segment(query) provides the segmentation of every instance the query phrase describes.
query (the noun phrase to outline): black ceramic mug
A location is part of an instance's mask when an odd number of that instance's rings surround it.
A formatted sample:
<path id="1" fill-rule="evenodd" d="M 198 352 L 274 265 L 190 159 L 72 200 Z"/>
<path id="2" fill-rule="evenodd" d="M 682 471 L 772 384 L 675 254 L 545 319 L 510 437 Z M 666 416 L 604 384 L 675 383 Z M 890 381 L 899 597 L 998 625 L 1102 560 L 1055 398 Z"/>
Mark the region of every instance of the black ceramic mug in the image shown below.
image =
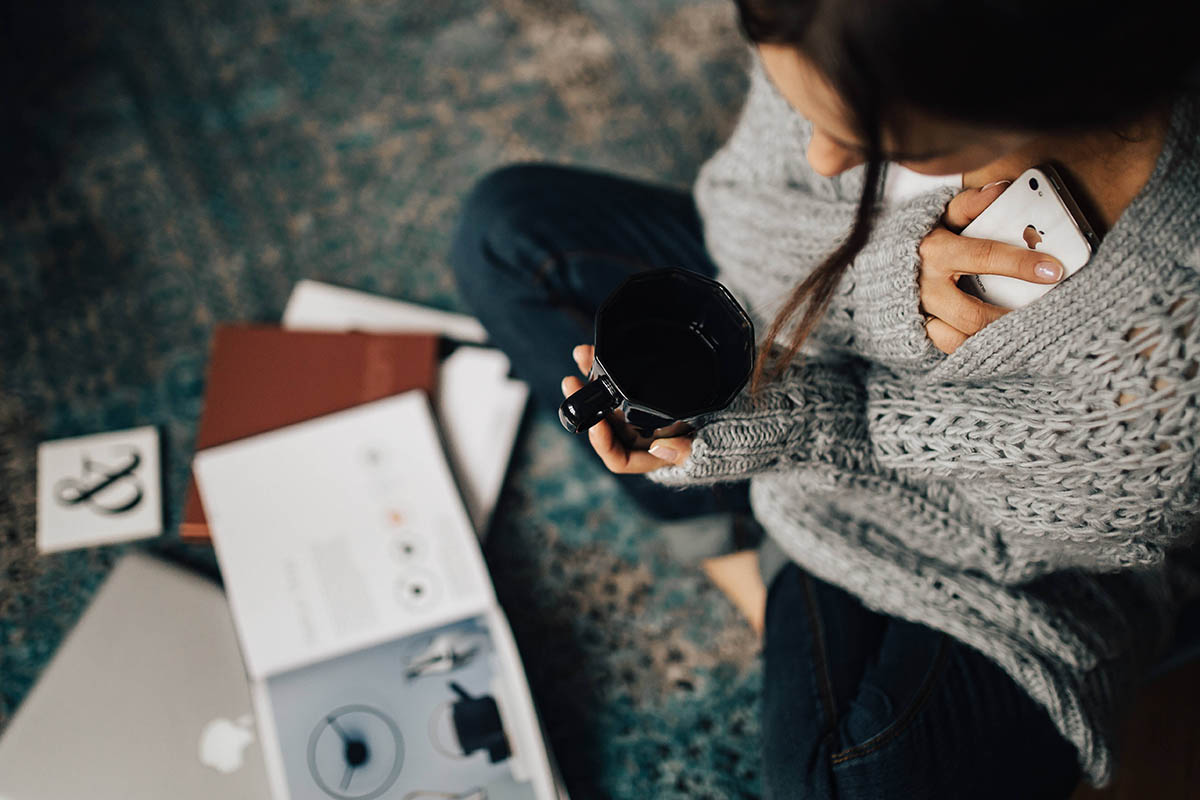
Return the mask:
<path id="1" fill-rule="evenodd" d="M 560 405 L 559 417 L 566 430 L 581 434 L 607 416 L 625 445 L 643 450 L 655 439 L 684 435 L 703 425 L 708 416 L 726 407 L 744 386 L 753 368 L 755 349 L 753 322 L 727 289 L 718 282 L 688 270 L 671 268 L 642 272 L 627 279 L 601 304 L 594 321 L 594 358 L 588 382 Z"/>

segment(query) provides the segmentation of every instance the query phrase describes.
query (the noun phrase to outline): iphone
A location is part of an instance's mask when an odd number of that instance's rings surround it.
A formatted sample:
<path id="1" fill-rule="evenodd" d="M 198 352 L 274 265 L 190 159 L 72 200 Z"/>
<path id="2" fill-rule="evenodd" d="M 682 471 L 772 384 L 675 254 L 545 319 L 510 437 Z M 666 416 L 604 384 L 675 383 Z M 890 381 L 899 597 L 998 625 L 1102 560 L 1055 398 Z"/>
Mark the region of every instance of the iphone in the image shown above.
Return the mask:
<path id="1" fill-rule="evenodd" d="M 1066 277 L 1072 275 L 1086 264 L 1099 244 L 1099 239 L 1051 166 L 1043 165 L 1027 170 L 961 232 L 962 236 L 988 239 L 1049 254 L 1063 263 Z M 985 274 L 967 274 L 958 279 L 960 288 L 990 303 L 1010 309 L 1021 307 L 1050 291 L 1056 284 L 1039 284 L 1005 276 Z"/>

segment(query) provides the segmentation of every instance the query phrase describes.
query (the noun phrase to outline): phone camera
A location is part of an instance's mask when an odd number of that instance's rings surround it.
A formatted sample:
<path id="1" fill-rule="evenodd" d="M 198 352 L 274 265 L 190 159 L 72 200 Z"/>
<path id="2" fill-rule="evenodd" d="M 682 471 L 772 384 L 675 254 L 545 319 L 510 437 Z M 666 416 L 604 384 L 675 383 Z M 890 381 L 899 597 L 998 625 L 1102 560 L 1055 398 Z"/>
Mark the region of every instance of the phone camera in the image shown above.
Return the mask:
<path id="1" fill-rule="evenodd" d="M 1039 187 L 1039 184 L 1036 178 L 1029 178 L 1029 185 L 1031 189 L 1036 191 Z"/>

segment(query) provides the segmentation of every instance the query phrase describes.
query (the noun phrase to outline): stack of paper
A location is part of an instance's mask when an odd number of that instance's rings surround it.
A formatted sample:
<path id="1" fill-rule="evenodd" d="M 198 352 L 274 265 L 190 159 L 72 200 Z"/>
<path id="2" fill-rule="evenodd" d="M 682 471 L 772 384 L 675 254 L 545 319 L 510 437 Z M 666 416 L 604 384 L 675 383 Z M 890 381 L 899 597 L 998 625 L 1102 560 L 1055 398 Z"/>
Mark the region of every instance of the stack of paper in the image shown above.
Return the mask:
<path id="1" fill-rule="evenodd" d="M 447 453 L 474 526 L 481 540 L 486 534 L 503 482 L 528 397 L 528 386 L 508 377 L 510 366 L 507 358 L 500 350 L 478 346 L 460 346 L 440 363 L 435 411 L 446 443 Z M 436 333 L 456 341 L 479 345 L 486 341 L 486 332 L 476 319 L 308 280 L 297 283 L 283 314 L 283 327 L 301 330 L 342 331 L 356 330 L 380 333 Z"/>

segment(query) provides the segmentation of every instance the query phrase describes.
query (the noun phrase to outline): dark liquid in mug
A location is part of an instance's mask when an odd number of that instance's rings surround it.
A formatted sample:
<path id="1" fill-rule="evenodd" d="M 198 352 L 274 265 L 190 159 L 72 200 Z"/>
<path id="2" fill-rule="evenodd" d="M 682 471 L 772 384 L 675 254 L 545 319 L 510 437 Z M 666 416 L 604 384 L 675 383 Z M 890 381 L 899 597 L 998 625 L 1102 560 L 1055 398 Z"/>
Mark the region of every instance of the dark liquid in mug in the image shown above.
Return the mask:
<path id="1" fill-rule="evenodd" d="M 635 403 L 648 406 L 675 416 L 685 416 L 716 401 L 721 375 L 719 360 L 712 344 L 700 333 L 681 324 L 656 321 L 642 321 L 627 324 L 612 333 L 606 352 L 611 354 L 604 364 L 612 363 L 611 375 L 626 396 Z"/>

